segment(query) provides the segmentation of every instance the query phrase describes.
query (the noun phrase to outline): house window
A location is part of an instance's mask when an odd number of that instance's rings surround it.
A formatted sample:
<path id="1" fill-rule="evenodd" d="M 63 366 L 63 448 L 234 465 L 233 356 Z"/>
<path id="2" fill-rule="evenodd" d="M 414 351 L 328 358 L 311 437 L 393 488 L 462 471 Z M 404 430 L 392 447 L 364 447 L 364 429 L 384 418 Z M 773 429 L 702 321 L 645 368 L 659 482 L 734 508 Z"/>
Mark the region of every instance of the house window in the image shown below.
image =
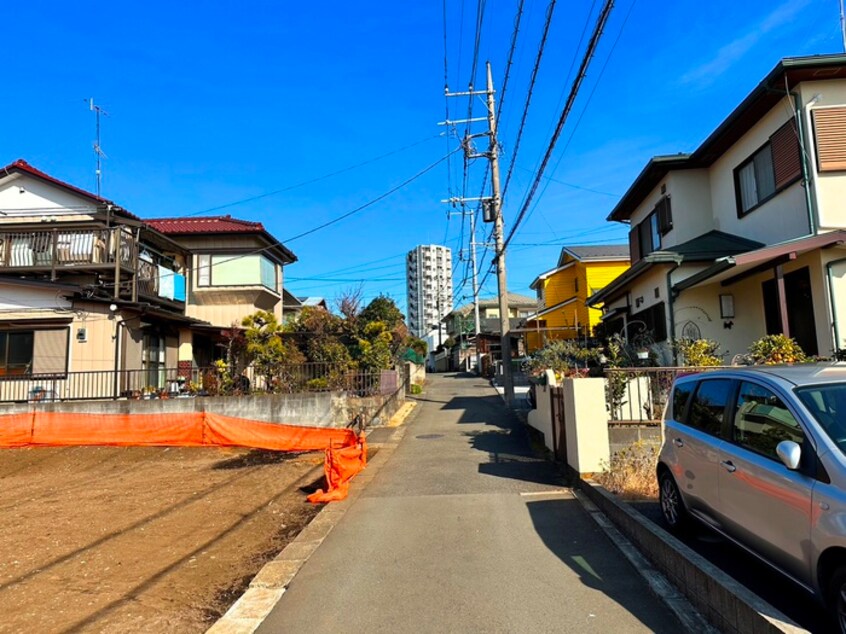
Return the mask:
<path id="1" fill-rule="evenodd" d="M 791 120 L 782 126 L 770 137 L 769 141 L 735 169 L 734 174 L 738 217 L 742 217 L 768 200 L 801 177 L 801 156 L 797 130 L 794 122 Z"/>
<path id="2" fill-rule="evenodd" d="M 163 337 L 156 333 L 145 333 L 143 338 L 142 367 L 146 376 L 146 386 L 157 388 L 164 387 L 165 361 L 165 342 Z"/>
<path id="3" fill-rule="evenodd" d="M 773 165 L 771 145 L 768 143 L 759 150 L 743 164 L 735 170 L 735 175 L 738 209 L 739 214 L 743 215 L 775 195 L 775 174 Z"/>
<path id="4" fill-rule="evenodd" d="M 198 286 L 211 286 L 211 256 L 208 254 L 199 254 L 197 257 L 198 267 L 197 276 L 197 282 Z"/>
<path id="5" fill-rule="evenodd" d="M 660 199 L 651 213 L 640 223 L 632 228 L 629 239 L 630 253 L 633 262 L 661 248 L 662 238 L 673 228 L 670 199 L 668 195 Z"/>
<path id="6" fill-rule="evenodd" d="M 276 293 L 277 287 L 277 275 L 276 264 L 271 260 L 261 255 L 249 254 L 198 254 L 197 259 L 197 287 L 238 286 L 263 286 Z"/>
<path id="7" fill-rule="evenodd" d="M 15 376 L 32 374 L 32 368 L 34 348 L 34 331 L 18 331 L 16 332 L 0 332 L 0 376 Z"/>

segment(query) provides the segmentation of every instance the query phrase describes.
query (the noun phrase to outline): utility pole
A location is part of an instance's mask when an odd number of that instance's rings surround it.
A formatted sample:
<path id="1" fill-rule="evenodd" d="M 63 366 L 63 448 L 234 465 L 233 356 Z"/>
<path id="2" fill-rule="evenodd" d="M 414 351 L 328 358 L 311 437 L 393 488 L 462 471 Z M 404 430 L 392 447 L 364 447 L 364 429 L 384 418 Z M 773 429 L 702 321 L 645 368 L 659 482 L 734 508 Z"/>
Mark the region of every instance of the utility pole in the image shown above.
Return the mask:
<path id="1" fill-rule="evenodd" d="M 479 300 L 478 273 L 476 253 L 476 226 L 475 213 L 471 213 L 470 217 L 471 229 L 470 245 L 471 251 L 472 275 L 472 287 L 474 303 L 475 344 L 476 370 L 481 376 L 481 355 L 479 347 L 479 339 L 481 328 L 480 321 Z"/>
<path id="2" fill-rule="evenodd" d="M 500 193 L 500 180 L 494 94 L 490 61 L 486 63 L 487 79 L 486 85 L 490 142 L 488 156 L 491 168 L 492 198 L 490 202 L 492 215 L 494 216 L 494 233 L 496 249 L 495 259 L 498 285 L 501 340 L 501 351 L 503 372 L 504 394 L 506 402 L 509 406 L 513 403 L 515 399 L 511 358 L 511 347 L 508 293 L 507 285 L 503 230 L 502 207 Z"/>
<path id="3" fill-rule="evenodd" d="M 486 212 L 483 219 L 487 222 L 494 221 L 495 248 L 498 286 L 504 393 L 505 400 L 510 405 L 515 401 L 514 394 L 513 375 L 511 363 L 511 345 L 504 243 L 504 233 L 501 209 L 500 177 L 499 168 L 495 104 L 491 65 L 487 61 L 486 66 L 487 76 L 486 91 L 474 91 L 472 85 L 467 92 L 450 93 L 447 88 L 446 97 L 467 96 L 471 98 L 486 95 L 487 116 L 459 121 L 444 121 L 444 125 L 488 121 L 488 132 L 475 135 L 467 135 L 464 140 L 465 154 L 467 159 L 484 158 L 490 161 L 492 196 L 477 198 L 453 198 L 442 202 L 463 204 L 469 201 L 479 201 Z M 478 342 L 480 328 L 477 273 L 475 254 L 475 220 L 471 226 L 471 249 L 473 260 L 473 277 L 475 308 L 477 351 L 477 364 L 479 363 Z M 476 154 L 472 153 L 471 139 L 478 136 L 487 136 L 489 143 L 487 152 Z"/>

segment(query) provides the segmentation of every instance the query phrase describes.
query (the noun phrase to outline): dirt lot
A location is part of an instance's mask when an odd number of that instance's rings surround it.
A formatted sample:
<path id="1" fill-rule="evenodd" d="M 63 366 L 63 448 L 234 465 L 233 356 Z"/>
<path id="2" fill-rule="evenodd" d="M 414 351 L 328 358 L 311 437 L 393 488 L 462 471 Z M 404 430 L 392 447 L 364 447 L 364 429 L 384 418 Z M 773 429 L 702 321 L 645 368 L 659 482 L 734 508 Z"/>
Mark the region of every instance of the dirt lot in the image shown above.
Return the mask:
<path id="1" fill-rule="evenodd" d="M 322 454 L 291 455 L 244 449 L 74 447 L 0 450 L 0 632 L 33 632 L 202 632 L 228 608 L 263 564 L 281 550 L 319 510 L 305 501 L 305 493 L 322 483 Z"/>

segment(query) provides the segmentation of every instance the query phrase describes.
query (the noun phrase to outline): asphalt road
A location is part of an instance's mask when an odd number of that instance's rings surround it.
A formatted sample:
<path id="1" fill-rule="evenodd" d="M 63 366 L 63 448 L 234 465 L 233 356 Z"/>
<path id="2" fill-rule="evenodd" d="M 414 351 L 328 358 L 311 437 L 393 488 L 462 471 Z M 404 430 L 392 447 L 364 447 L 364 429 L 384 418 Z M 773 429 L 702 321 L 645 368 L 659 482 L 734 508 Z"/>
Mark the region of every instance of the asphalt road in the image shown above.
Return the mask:
<path id="1" fill-rule="evenodd" d="M 437 375 L 429 383 L 399 447 L 297 575 L 258 632 L 289 632 L 332 633 L 354 631 L 383 632 L 680 632 L 680 625 L 563 485 L 553 465 L 533 455 L 523 429 L 491 388 L 480 379 Z"/>
<path id="2" fill-rule="evenodd" d="M 763 599 L 778 609 L 801 626 L 817 634 L 825 634 L 836 632 L 834 625 L 827 617 L 822 607 L 803 589 L 782 576 L 753 556 L 716 533 L 703 526 L 695 525 L 690 532 L 679 537 L 684 543 Z M 663 528 L 663 522 L 659 505 L 655 503 L 636 503 L 631 506 Z"/>

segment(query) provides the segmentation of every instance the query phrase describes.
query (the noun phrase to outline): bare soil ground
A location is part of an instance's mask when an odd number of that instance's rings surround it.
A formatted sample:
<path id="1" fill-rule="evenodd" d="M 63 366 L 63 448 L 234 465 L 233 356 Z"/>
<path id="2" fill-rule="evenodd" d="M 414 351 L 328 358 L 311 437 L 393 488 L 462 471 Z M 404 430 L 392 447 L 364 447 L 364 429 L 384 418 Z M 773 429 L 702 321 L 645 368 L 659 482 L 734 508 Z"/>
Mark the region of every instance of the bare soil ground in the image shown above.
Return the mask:
<path id="1" fill-rule="evenodd" d="M 0 450 L 0 608 L 2 632 L 203 632 L 234 602 L 263 564 L 284 548 L 319 510 L 307 502 L 304 495 L 322 482 L 322 454 L 285 454 L 247 449 L 70 447 Z"/>

